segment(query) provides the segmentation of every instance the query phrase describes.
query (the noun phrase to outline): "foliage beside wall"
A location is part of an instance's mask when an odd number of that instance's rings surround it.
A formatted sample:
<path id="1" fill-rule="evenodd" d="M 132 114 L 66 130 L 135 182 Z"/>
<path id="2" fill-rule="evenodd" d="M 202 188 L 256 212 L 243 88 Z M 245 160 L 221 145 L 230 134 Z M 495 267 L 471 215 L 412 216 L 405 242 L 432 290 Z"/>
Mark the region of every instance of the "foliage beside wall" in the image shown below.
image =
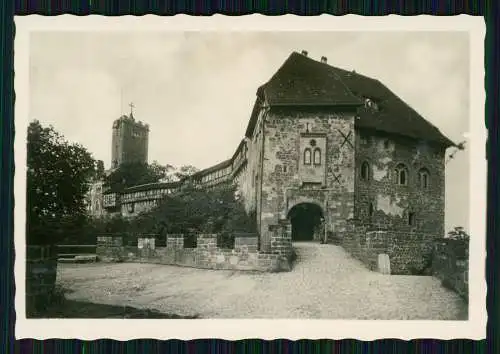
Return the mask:
<path id="1" fill-rule="evenodd" d="M 447 233 L 448 238 L 458 240 L 468 240 L 471 238 L 470 237 L 463 227 L 459 226 L 455 227 Z"/>
<path id="2" fill-rule="evenodd" d="M 118 216 L 97 219 L 87 224 L 85 234 L 92 235 L 94 242 L 96 235 L 115 235 L 119 234 L 124 237 L 125 244 L 136 241 L 137 235 L 154 234 L 161 245 L 164 241 L 167 234 L 181 234 L 215 233 L 220 234 L 224 244 L 232 244 L 235 233 L 250 233 L 257 234 L 256 219 L 255 213 L 247 214 L 236 192 L 236 187 L 228 186 L 211 189 L 198 189 L 191 186 L 185 189 L 182 193 L 166 195 L 157 207 L 150 211 L 141 214 L 134 218 L 129 219 Z"/>
<path id="3" fill-rule="evenodd" d="M 254 219 L 246 213 L 242 204 L 236 196 L 236 189 L 233 185 L 211 189 L 198 189 L 191 187 L 178 194 L 166 196 L 159 206 L 151 211 L 138 216 L 133 222 L 136 225 L 132 228 L 145 232 L 166 234 L 171 233 L 186 233 L 187 231 L 195 233 L 213 233 L 256 232 L 256 224 Z"/>

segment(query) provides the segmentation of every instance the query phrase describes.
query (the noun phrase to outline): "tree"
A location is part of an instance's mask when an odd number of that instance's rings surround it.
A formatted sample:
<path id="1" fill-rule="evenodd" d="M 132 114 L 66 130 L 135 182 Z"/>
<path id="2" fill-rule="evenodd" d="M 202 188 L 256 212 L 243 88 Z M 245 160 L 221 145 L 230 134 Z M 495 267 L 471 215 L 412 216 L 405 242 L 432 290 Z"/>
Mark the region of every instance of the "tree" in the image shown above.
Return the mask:
<path id="1" fill-rule="evenodd" d="M 162 166 L 155 161 L 151 164 L 136 162 L 126 163 L 121 165 L 104 179 L 105 185 L 110 188 L 111 191 L 115 192 L 119 192 L 128 187 L 145 184 L 158 182 L 168 177 L 168 173 L 174 168 L 170 165 Z"/>
<path id="2" fill-rule="evenodd" d="M 101 160 L 97 160 L 96 163 L 96 171 L 95 178 L 99 180 L 103 179 L 105 177 L 105 173 L 104 162 Z"/>
<path id="3" fill-rule="evenodd" d="M 449 231 L 448 234 L 448 238 L 458 240 L 468 240 L 471 238 L 470 237 L 463 227 L 459 226 L 458 227 L 454 227 L 453 230 Z"/>
<path id="4" fill-rule="evenodd" d="M 446 164 L 456 157 L 454 156 L 460 151 L 461 151 L 465 150 L 466 146 L 466 141 L 462 141 L 452 148 L 452 151 L 448 154 L 446 162 Z"/>
<path id="5" fill-rule="evenodd" d="M 183 165 L 185 166 L 181 166 L 176 172 L 175 170 L 174 176 L 179 180 L 185 179 L 186 178 L 194 174 L 199 171 L 197 168 L 191 165 Z"/>
<path id="6" fill-rule="evenodd" d="M 60 238 L 73 232 L 78 232 L 79 227 L 85 222 L 85 196 L 88 190 L 88 180 L 94 178 L 99 170 L 98 164 L 87 150 L 79 144 L 71 144 L 51 126 L 45 128 L 36 119 L 28 126 L 27 157 L 27 226 L 26 231 L 28 244 L 52 244 L 58 242 Z"/>

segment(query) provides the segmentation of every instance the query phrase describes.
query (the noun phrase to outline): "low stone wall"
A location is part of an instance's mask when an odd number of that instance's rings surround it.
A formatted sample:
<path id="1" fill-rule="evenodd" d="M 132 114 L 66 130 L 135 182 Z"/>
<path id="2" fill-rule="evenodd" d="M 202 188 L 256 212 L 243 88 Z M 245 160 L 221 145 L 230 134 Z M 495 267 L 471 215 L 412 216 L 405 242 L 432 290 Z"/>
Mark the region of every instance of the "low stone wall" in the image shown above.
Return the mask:
<path id="1" fill-rule="evenodd" d="M 26 316 L 30 317 L 38 311 L 44 309 L 54 294 L 57 272 L 57 250 L 55 246 L 27 246 L 26 263 Z"/>
<path id="2" fill-rule="evenodd" d="M 123 261 L 124 253 L 123 238 L 119 236 L 97 236 L 96 253 L 99 260 L 103 261 L 116 262 Z"/>
<path id="3" fill-rule="evenodd" d="M 401 274 L 422 275 L 431 273 L 433 246 L 434 241 L 437 237 L 436 235 L 417 232 L 409 232 L 389 230 L 372 230 L 369 226 L 350 223 L 342 238 L 342 246 L 355 258 L 363 262 L 369 269 L 379 271 L 390 274 Z"/>
<path id="4" fill-rule="evenodd" d="M 468 290 L 469 248 L 469 240 L 441 239 L 435 242 L 433 255 L 432 270 L 433 275 L 442 281 L 443 285 L 455 291 L 466 300 L 468 301 Z"/>
<path id="5" fill-rule="evenodd" d="M 291 270 L 290 258 L 287 252 L 264 253 L 257 251 L 258 237 L 235 237 L 234 249 L 224 249 L 217 246 L 217 234 L 197 234 L 197 248 L 184 248 L 183 235 L 179 234 L 167 235 L 166 247 L 155 247 L 154 242 L 139 239 L 137 244 L 143 247 L 123 247 L 120 240 L 99 240 L 97 249 L 98 255 L 102 261 L 113 262 L 119 261 L 151 263 L 186 266 L 207 269 L 244 270 L 263 271 L 268 272 L 287 271 Z"/>

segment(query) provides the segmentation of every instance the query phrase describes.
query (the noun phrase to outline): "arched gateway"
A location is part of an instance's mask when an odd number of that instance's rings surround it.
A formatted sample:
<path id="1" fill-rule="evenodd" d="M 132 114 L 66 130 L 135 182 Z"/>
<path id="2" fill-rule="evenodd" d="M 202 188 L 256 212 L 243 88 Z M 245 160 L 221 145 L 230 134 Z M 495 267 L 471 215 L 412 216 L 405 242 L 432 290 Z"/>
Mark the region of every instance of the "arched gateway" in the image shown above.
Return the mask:
<path id="1" fill-rule="evenodd" d="M 323 239 L 324 228 L 323 227 L 324 215 L 321 207 L 315 203 L 305 202 L 304 203 L 300 203 L 292 207 L 289 211 L 287 217 L 290 220 L 292 229 L 292 241 L 310 241 Z"/>

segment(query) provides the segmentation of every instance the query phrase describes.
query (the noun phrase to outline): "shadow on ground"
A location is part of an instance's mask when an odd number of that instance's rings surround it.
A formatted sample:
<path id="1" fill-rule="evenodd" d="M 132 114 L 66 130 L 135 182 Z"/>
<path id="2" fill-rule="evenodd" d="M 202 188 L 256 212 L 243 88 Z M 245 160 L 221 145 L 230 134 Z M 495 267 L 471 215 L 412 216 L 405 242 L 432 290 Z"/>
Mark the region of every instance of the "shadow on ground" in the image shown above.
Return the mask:
<path id="1" fill-rule="evenodd" d="M 145 309 L 140 309 L 128 306 L 123 306 L 99 304 L 89 302 L 70 300 L 66 299 L 63 293 L 69 291 L 58 289 L 55 295 L 50 302 L 50 305 L 42 306 L 38 306 L 39 310 L 35 310 L 27 311 L 26 318 L 90 318 L 97 319 L 102 318 L 141 319 L 195 319 L 199 316 L 180 316 L 175 314 L 163 313 L 155 310 Z"/>
<path id="2" fill-rule="evenodd" d="M 44 310 L 34 312 L 27 315 L 27 318 L 104 318 L 141 319 L 194 319 L 199 317 L 197 316 L 190 317 L 162 313 L 154 310 L 144 309 L 139 309 L 127 306 L 118 306 L 98 304 L 86 302 L 69 300 L 64 300 L 63 304 L 54 305 Z"/>

